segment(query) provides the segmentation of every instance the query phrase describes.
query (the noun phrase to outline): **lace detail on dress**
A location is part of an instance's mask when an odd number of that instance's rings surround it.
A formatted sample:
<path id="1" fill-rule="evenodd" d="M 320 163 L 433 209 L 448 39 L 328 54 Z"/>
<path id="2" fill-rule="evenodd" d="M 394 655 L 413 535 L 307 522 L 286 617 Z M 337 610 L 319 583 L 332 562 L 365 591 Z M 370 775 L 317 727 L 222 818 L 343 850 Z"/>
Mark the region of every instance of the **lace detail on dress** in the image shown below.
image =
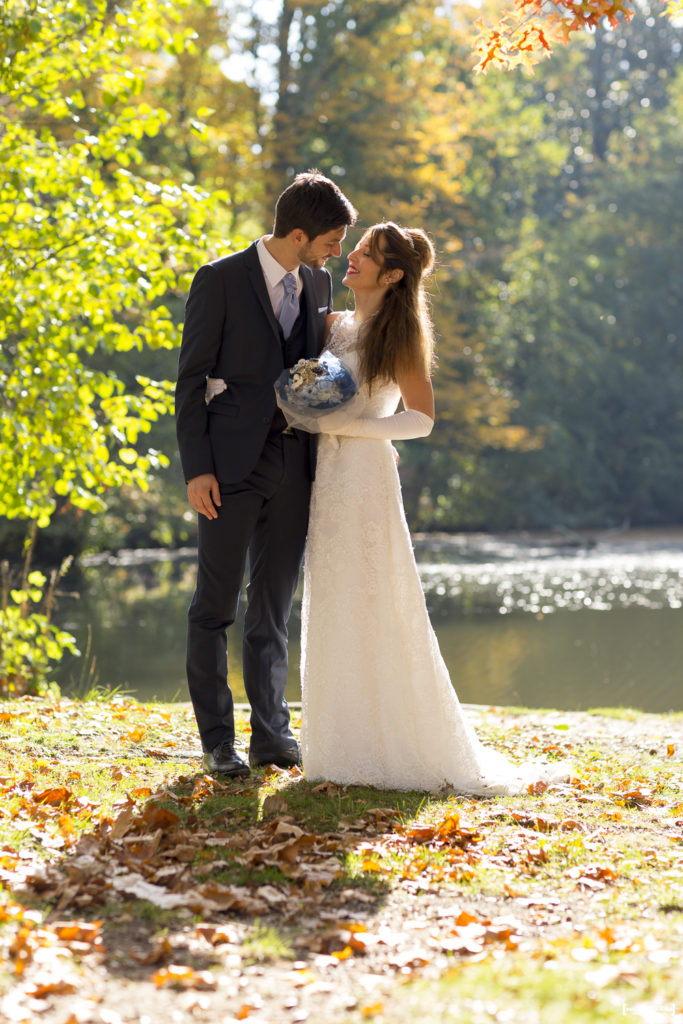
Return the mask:
<path id="1" fill-rule="evenodd" d="M 305 562 L 302 613 L 302 748 L 305 777 L 389 788 L 435 791 L 446 788 L 480 795 L 521 791 L 534 781 L 567 777 L 567 766 L 513 765 L 497 752 L 481 744 L 461 708 L 430 623 L 403 508 L 398 474 L 390 441 L 350 437 L 320 437 Z M 327 345 L 357 373 L 357 326 L 348 312 L 335 320 Z M 373 386 L 371 395 L 361 383 L 367 401 L 362 415 L 385 416 L 394 412 L 400 397 L 399 387 L 392 383 Z"/>
<path id="2" fill-rule="evenodd" d="M 347 351 L 356 345 L 358 338 L 358 332 L 357 327 L 353 318 L 353 313 L 349 311 L 345 311 L 336 317 L 333 322 L 326 347 L 336 355 L 343 358 Z"/>

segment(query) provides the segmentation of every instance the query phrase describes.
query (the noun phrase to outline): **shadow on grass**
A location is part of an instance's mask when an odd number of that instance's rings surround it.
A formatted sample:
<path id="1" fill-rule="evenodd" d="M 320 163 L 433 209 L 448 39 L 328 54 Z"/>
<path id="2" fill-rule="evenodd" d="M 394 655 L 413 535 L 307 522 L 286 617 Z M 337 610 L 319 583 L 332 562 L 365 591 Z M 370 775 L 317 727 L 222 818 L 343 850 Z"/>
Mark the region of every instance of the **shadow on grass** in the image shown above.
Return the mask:
<path id="1" fill-rule="evenodd" d="M 14 895 L 45 912 L 47 927 L 56 922 L 100 921 L 107 970 L 118 976 L 137 980 L 170 963 L 185 963 L 197 970 L 216 964 L 225 955 L 212 948 L 215 941 L 232 945 L 246 961 L 328 954 L 342 948 L 337 933 L 343 921 L 361 922 L 380 907 L 389 892 L 390 883 L 372 870 L 365 870 L 355 848 L 412 820 L 425 802 L 425 794 L 309 784 L 295 772 L 260 772 L 245 780 L 222 781 L 203 774 L 181 776 L 151 792 L 134 791 L 111 814 L 67 847 L 62 855 L 28 879 L 29 888 Z"/>

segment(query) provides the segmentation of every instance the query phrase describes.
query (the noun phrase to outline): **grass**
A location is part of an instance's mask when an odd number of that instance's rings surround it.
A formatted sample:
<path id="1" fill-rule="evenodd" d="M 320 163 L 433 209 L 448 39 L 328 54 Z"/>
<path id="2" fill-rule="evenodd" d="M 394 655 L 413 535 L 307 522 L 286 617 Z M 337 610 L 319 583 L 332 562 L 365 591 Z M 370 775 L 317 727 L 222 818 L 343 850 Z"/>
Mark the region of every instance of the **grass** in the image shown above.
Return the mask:
<path id="1" fill-rule="evenodd" d="M 254 924 L 254 928 L 241 945 L 241 952 L 247 963 L 266 963 L 281 960 L 294 960 L 295 952 L 286 942 L 277 930 L 257 920 Z"/>
<path id="2" fill-rule="evenodd" d="M 366 1004 L 366 1011 L 346 1017 L 348 1024 L 375 1018 L 402 1024 L 418 1021 L 422 1024 L 557 1024 L 569 1021 L 584 1024 L 621 1020 L 626 1024 L 668 1024 L 681 1009 L 680 984 L 674 976 L 653 966 L 644 971 L 630 972 L 628 964 L 609 963 L 598 966 L 580 958 L 568 964 L 550 954 L 529 971 L 515 954 L 486 962 L 453 966 L 436 981 L 404 982 L 395 999 L 377 1001 L 375 1014 L 371 1012 L 372 1002 Z"/>
<path id="3" fill-rule="evenodd" d="M 683 935 L 683 799 L 680 788 L 680 760 L 667 742 L 610 742 L 608 713 L 600 713 L 600 738 L 575 739 L 571 714 L 557 728 L 556 713 L 486 714 L 478 725 L 484 739 L 515 756 L 572 757 L 573 784 L 534 795 L 477 799 L 462 796 L 313 786 L 295 772 L 259 770 L 246 780 L 219 782 L 204 775 L 192 712 L 187 705 L 140 704 L 121 694 L 109 701 L 25 700 L 0 704 L 0 953 L 4 953 L 0 987 L 10 988 L 38 967 L 32 944 L 41 932 L 29 911 L 37 911 L 45 935 L 57 919 L 103 921 L 111 987 L 119 976 L 149 977 L 149 949 L 162 949 L 162 963 L 183 963 L 221 975 L 225 947 L 247 972 L 260 964 L 266 1003 L 268 976 L 289 978 L 294 957 L 311 973 L 311 1020 L 351 1024 L 370 1019 L 393 1022 L 586 1022 L 622 1019 L 662 1021 L 683 987 L 677 955 Z M 235 891 L 252 899 L 239 913 L 167 907 L 108 888 L 108 875 L 139 871 L 165 892 Z M 65 903 L 62 882 L 26 891 L 20 881 L 26 864 L 42 861 L 61 878 L 79 878 L 82 848 L 98 861 L 97 885 L 77 885 Z M 331 969 L 338 985 L 355 993 L 355 1008 L 321 1010 Z M 234 934 L 226 947 L 192 937 L 209 921 L 229 922 Z M 138 824 L 112 844 L 106 835 L 128 813 Z M 249 741 L 246 712 L 238 712 L 238 735 L 243 746 Z M 664 738 L 681 717 L 658 719 Z M 611 720 L 638 721 L 620 708 Z"/>

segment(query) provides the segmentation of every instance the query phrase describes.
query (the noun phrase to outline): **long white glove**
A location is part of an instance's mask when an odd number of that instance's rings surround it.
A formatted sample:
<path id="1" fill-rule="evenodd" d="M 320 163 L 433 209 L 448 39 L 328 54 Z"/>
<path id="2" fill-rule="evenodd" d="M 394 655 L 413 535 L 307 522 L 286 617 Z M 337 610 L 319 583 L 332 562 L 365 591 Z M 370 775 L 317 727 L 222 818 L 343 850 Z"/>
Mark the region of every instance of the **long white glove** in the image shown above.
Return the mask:
<path id="1" fill-rule="evenodd" d="M 328 432 L 336 436 L 344 436 L 391 440 L 405 440 L 429 435 L 434 425 L 434 420 L 426 414 L 414 409 L 408 409 L 392 415 L 378 418 L 360 417 L 342 427 L 338 427 Z M 320 424 L 324 431 L 324 418 Z"/>

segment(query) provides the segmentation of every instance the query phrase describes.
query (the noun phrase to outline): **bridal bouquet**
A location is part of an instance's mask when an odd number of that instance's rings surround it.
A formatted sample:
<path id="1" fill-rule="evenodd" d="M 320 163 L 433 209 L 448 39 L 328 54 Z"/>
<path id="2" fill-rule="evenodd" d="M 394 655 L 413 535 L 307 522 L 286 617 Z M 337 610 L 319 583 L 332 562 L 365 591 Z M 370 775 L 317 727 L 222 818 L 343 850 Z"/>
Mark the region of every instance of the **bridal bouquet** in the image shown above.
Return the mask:
<path id="1" fill-rule="evenodd" d="M 332 352 L 325 350 L 318 358 L 300 359 L 292 368 L 284 370 L 275 383 L 276 401 L 286 418 L 289 426 L 313 433 L 324 432 L 333 433 L 335 428 L 340 428 L 357 416 L 360 397 L 356 380 L 349 368 Z"/>

